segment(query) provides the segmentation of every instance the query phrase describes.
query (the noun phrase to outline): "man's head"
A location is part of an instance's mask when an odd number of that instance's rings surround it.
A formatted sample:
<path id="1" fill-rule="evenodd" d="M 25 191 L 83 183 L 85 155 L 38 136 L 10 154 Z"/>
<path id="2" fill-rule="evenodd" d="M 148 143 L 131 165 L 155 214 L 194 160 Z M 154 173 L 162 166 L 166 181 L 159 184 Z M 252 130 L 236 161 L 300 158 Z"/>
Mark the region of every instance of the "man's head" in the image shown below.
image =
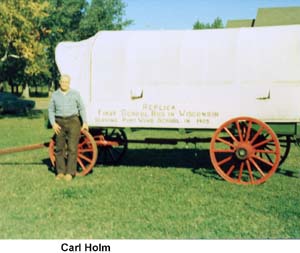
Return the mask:
<path id="1" fill-rule="evenodd" d="M 65 74 L 61 76 L 60 80 L 59 84 L 60 82 L 60 89 L 65 92 L 69 90 L 70 88 L 70 76 Z"/>

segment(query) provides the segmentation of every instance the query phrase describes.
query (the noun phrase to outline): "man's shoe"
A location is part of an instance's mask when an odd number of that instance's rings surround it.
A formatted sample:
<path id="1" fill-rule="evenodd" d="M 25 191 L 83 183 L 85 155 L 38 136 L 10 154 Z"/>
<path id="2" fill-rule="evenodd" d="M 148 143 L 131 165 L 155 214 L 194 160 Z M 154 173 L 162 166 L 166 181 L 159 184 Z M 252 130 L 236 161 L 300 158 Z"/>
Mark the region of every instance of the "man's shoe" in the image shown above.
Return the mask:
<path id="1" fill-rule="evenodd" d="M 71 174 L 66 174 L 64 177 L 65 180 L 68 181 L 72 181 L 73 178 Z"/>
<path id="2" fill-rule="evenodd" d="M 56 180 L 60 180 L 64 178 L 66 176 L 62 173 L 60 173 L 56 175 Z"/>
<path id="3" fill-rule="evenodd" d="M 78 177 L 82 176 L 80 172 L 76 172 L 75 175 L 77 177 Z"/>

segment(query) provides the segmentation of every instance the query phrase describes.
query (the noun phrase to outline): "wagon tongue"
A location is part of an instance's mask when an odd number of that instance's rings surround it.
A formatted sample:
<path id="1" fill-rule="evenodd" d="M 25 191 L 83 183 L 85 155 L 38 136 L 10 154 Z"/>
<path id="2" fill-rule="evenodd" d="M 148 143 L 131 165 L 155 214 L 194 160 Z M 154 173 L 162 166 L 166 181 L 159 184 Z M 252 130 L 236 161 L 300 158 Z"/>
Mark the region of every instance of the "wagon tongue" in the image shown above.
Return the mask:
<path id="1" fill-rule="evenodd" d="M 8 154 L 13 153 L 26 151 L 38 149 L 39 149 L 50 146 L 49 145 L 49 142 L 44 142 L 44 143 L 28 145 L 20 147 L 7 148 L 5 149 L 0 149 L 0 155 Z"/>

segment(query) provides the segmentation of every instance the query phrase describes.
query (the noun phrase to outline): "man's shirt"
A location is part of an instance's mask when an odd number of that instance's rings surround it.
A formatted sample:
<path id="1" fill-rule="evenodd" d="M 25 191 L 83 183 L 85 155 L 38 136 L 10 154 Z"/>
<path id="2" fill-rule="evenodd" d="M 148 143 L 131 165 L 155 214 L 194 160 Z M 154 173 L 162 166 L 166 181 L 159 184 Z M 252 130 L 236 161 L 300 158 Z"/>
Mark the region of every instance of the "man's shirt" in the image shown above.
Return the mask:
<path id="1" fill-rule="evenodd" d="M 56 116 L 63 117 L 67 117 L 75 115 L 79 115 L 84 123 L 86 123 L 86 114 L 84 104 L 79 93 L 80 92 L 78 92 L 72 89 L 68 89 L 67 93 L 63 93 L 60 89 L 57 89 L 52 95 L 48 109 L 49 116 L 49 120 L 52 126 L 55 122 L 55 118 Z"/>

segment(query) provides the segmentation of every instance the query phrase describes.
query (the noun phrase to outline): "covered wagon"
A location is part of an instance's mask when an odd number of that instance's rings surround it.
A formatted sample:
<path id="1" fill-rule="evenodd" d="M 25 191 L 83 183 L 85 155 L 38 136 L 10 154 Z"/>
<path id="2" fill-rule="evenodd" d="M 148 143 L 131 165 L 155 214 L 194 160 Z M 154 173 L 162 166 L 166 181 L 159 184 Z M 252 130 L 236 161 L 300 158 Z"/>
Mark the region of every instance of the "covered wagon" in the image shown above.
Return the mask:
<path id="1" fill-rule="evenodd" d="M 268 179 L 286 157 L 289 151 L 291 138 L 299 133 L 300 109 L 300 25 L 270 27 L 172 31 L 102 31 L 87 40 L 76 42 L 60 42 L 56 49 L 56 62 L 60 72 L 71 76 L 71 87 L 80 91 L 87 109 L 88 122 L 92 135 L 86 133 L 79 147 L 78 162 L 83 174 L 87 174 L 93 167 L 97 157 L 97 146 L 112 148 L 120 146 L 127 147 L 127 141 L 124 129 L 178 129 L 191 131 L 212 130 L 210 142 L 210 155 L 213 166 L 226 181 L 242 184 L 259 184 Z M 50 157 L 54 163 L 54 140 L 50 147 Z"/>

